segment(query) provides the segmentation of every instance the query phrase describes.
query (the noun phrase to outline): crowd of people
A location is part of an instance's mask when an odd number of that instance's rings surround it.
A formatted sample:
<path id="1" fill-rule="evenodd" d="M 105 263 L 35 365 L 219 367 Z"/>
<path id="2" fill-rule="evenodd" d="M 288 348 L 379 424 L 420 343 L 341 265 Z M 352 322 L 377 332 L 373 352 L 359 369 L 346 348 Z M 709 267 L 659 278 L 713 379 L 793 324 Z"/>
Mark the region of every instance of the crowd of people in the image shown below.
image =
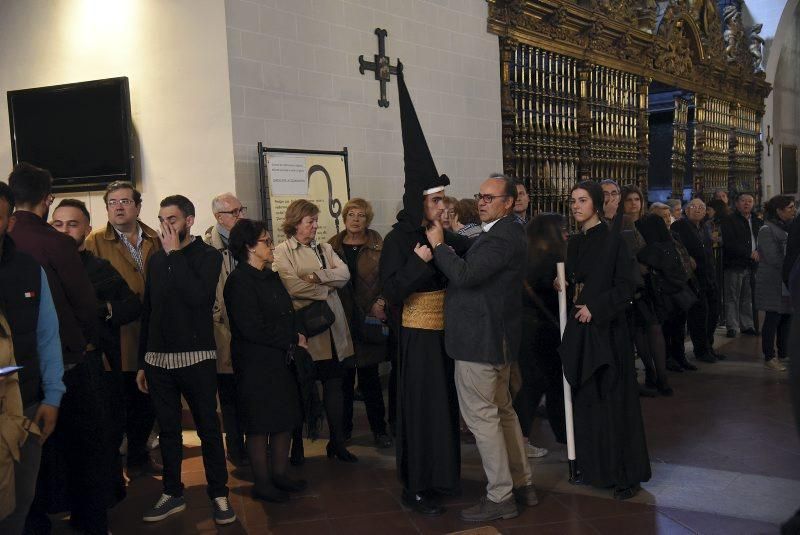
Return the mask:
<path id="1" fill-rule="evenodd" d="M 529 217 L 529 199 L 524 183 L 493 174 L 473 200 L 445 197 L 446 175 L 406 192 L 397 224 L 384 238 L 369 226 L 375 216 L 370 202 L 354 197 L 343 208 L 344 229 L 327 243 L 316 243 L 319 207 L 302 199 L 288 206 L 277 245 L 264 222 L 246 218 L 246 207 L 230 192 L 210 201 L 216 223 L 200 237 L 191 234 L 196 208 L 188 198 L 175 194 L 160 201 L 157 231 L 141 222 L 142 196 L 131 182 L 113 182 L 104 192 L 108 225 L 93 231 L 88 207 L 77 199 L 54 200 L 48 171 L 20 163 L 0 187 L 0 292 L 3 302 L 0 331 L 5 366 L 17 363 L 23 368 L 3 378 L 4 417 L 14 434 L 5 464 L 0 525 L 2 533 L 48 533 L 50 512 L 70 511 L 70 525 L 85 533 L 108 533 L 107 511 L 125 497 L 126 480 L 144 475 L 163 474 L 163 492 L 142 520 L 155 523 L 186 508 L 181 480 L 183 396 L 197 429 L 215 522 L 226 525 L 237 518 L 228 499 L 226 460 L 253 470 L 253 497 L 281 503 L 308 484 L 289 475 L 288 466 L 304 463 L 303 437 L 318 437 L 323 416 L 328 428 L 327 456 L 348 463 L 359 461 L 346 447 L 353 434 L 353 404 L 358 385 L 376 448 L 395 447 L 404 504 L 421 514 L 441 515 L 440 497 L 460 492 L 461 421 L 477 444 L 489 482 L 484 500 L 461 513 L 465 520 L 509 518 L 537 500 L 528 459 L 549 453 L 531 443 L 533 423 L 542 399 L 556 442 L 567 443 L 561 371 L 572 387 L 576 447 L 581 480 L 629 499 L 651 475 L 638 396 L 673 395 L 669 373 L 697 370 L 684 349 L 687 326 L 695 362 L 713 363 L 725 357 L 713 350 L 722 302 L 727 336 L 756 334 L 756 312 L 765 312 L 761 332 L 764 361 L 769 370 L 785 371 L 791 307 L 784 265 L 800 252 L 787 237 L 796 212 L 794 199 L 778 195 L 765 203 L 765 223 L 753 213 L 753 195 L 739 193 L 730 211 L 723 191 L 707 206 L 697 197 L 684 205 L 647 203 L 641 190 L 609 181 L 578 183 L 571 192 L 572 236 L 568 218 L 552 212 Z M 561 342 L 555 265 L 566 261 L 566 289 L 572 310 Z M 151 457 L 146 441 L 156 425 L 162 464 Z M 390 361 L 388 413 L 378 366 Z M 645 380 L 639 385 L 634 364 L 640 358 Z"/>
<path id="2" fill-rule="evenodd" d="M 87 534 L 109 534 L 108 510 L 125 498 L 127 481 L 145 475 L 161 475 L 163 490 L 141 519 L 156 523 L 187 508 L 181 476 L 184 399 L 199 437 L 213 520 L 222 526 L 237 520 L 228 495 L 228 463 L 253 471 L 253 498 L 282 503 L 309 485 L 288 469 L 305 464 L 304 438 L 323 437 L 322 422 L 327 422 L 327 458 L 349 464 L 359 460 L 348 448 L 353 432 L 353 406 L 357 391 L 364 402 L 375 448 L 395 448 L 403 504 L 420 515 L 443 514 L 442 498 L 461 492 L 461 441 L 475 442 L 487 480 L 486 495 L 459 514 L 465 521 L 507 520 L 538 501 L 530 459 L 547 455 L 532 436 L 541 400 L 556 442 L 567 443 L 563 379 L 571 386 L 577 478 L 622 500 L 634 497 L 651 473 L 639 396 L 673 396 L 669 373 L 689 372 L 725 358 L 713 348 L 722 309 L 727 337 L 758 334 L 757 312 L 763 312 L 762 349 L 766 368 L 782 373 L 789 348 L 791 293 L 800 294 L 800 230 L 793 198 L 779 195 L 765 203 L 765 223 L 754 212 L 754 195 L 739 192 L 731 208 L 723 190 L 707 205 L 700 199 L 648 204 L 643 191 L 608 180 L 578 182 L 570 192 L 570 219 L 555 213 L 532 214 L 525 184 L 498 173 L 487 178 L 471 200 L 446 197 L 449 178 L 437 172 L 401 74 L 398 79 L 406 174 L 402 208 L 386 237 L 370 228 L 375 214 L 367 199 L 351 198 L 342 210 L 344 229 L 325 243 L 316 242 L 320 208 L 303 198 L 289 204 L 276 238 L 265 222 L 247 218 L 247 208 L 231 193 L 220 194 L 209 202 L 216 223 L 199 236 L 193 235 L 196 205 L 182 194 L 161 200 L 155 230 L 142 223 L 142 195 L 131 182 L 111 182 L 103 195 L 109 223 L 93 231 L 87 205 L 76 199 L 55 200 L 49 171 L 20 162 L 0 187 L 0 469 L 0 533 L 50 533 L 52 513 L 68 512 L 72 529 Z M 565 292 L 569 308 L 562 338 L 558 292 Z M 152 456 L 147 438 L 157 430 L 161 463 Z M 388 360 L 388 408 L 379 367 Z M 687 330 L 693 346 L 693 363 L 684 348 Z M 640 384 L 636 370 L 637 357 L 646 371 Z M 556 277 L 560 262 L 565 263 L 565 280 Z"/>

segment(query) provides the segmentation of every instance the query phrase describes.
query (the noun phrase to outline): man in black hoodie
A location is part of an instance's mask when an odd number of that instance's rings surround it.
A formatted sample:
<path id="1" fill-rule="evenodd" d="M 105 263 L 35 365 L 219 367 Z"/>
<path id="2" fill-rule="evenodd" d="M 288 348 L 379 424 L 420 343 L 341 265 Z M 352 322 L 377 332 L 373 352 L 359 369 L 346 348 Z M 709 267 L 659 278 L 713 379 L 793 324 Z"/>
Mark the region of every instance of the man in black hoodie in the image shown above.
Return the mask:
<path id="1" fill-rule="evenodd" d="M 141 313 L 141 301 L 109 261 L 96 256 L 86 248 L 85 242 L 92 230 L 89 212 L 84 202 L 76 199 L 62 199 L 53 212 L 51 222 L 52 227 L 74 239 L 77 244 L 80 258 L 92 284 L 98 304 L 96 318 L 98 326 L 98 350 L 87 354 L 86 363 L 96 396 L 96 402 L 100 407 L 101 431 L 99 457 L 94 459 L 96 483 L 102 486 L 105 495 L 109 497 L 109 506 L 124 498 L 126 493 L 122 467 L 122 458 L 118 452 L 124 435 L 125 410 L 123 404 L 123 387 L 121 369 L 120 327 L 138 319 Z"/>
<path id="2" fill-rule="evenodd" d="M 157 522 L 186 508 L 181 479 L 182 445 L 181 414 L 181 394 L 186 400 L 200 436 L 205 472 L 208 483 L 207 492 L 212 502 L 214 519 L 217 524 L 229 524 L 237 520 L 228 500 L 227 473 L 221 431 L 216 412 L 216 348 L 213 327 L 213 309 L 222 259 L 218 251 L 189 233 L 195 217 L 195 206 L 183 195 L 173 195 L 161 200 L 159 214 L 159 235 L 163 248 L 153 256 L 149 263 L 144 296 L 137 382 L 140 390 L 151 395 L 160 431 L 160 442 L 164 466 L 163 493 L 152 508 L 142 517 L 145 522 Z"/>

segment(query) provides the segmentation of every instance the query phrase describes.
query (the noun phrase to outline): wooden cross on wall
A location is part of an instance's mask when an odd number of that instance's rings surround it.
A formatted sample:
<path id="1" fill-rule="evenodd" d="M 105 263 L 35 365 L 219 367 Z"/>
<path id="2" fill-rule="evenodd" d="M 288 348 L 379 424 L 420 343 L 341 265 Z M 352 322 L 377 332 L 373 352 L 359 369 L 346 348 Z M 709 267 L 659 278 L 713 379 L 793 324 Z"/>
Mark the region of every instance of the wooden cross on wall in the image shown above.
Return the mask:
<path id="1" fill-rule="evenodd" d="M 390 79 L 390 74 L 398 74 L 398 66 L 390 66 L 390 58 L 385 55 L 385 39 L 389 33 L 384 29 L 376 28 L 374 32 L 378 38 L 378 43 L 379 53 L 374 55 L 374 61 L 371 62 L 365 61 L 363 55 L 359 55 L 359 72 L 363 75 L 366 70 L 374 71 L 376 80 L 380 81 L 380 98 L 378 101 L 379 107 L 389 107 L 389 102 L 386 98 L 386 84 Z"/>

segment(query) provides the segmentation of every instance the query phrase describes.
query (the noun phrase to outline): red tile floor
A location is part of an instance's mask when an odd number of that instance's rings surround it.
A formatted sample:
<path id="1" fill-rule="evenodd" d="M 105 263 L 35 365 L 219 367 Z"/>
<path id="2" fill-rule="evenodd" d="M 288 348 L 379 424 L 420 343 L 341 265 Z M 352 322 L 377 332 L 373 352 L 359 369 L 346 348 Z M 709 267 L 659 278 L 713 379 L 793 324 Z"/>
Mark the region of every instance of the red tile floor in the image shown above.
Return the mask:
<path id="1" fill-rule="evenodd" d="M 633 501 L 617 502 L 605 492 L 567 484 L 565 453 L 554 444 L 547 424 L 537 425 L 535 443 L 554 449 L 549 456 L 535 462 L 534 476 L 540 491 L 540 505 L 526 509 L 515 519 L 491 523 L 475 533 L 598 534 L 745 534 L 778 533 L 778 524 L 800 507 L 800 446 L 791 415 L 786 374 L 765 370 L 757 357 L 758 339 L 744 338 L 734 340 L 720 339 L 719 347 L 730 359 L 714 365 L 702 365 L 699 372 L 671 374 L 675 397 L 642 400 L 654 477 Z M 459 521 L 458 510 L 475 502 L 483 493 L 483 476 L 475 445 L 464 445 L 463 494 L 447 501 L 447 514 L 434 518 L 421 517 L 404 509 L 400 503 L 400 487 L 395 476 L 393 450 L 379 451 L 372 448 L 362 404 L 356 402 L 356 432 L 350 449 L 362 459 L 351 466 L 324 458 L 324 440 L 307 445 L 307 463 L 293 473 L 310 481 L 309 490 L 285 504 L 268 504 L 250 499 L 247 470 L 231 470 L 231 500 L 240 520 L 228 527 L 218 529 L 212 521 L 196 434 L 187 431 L 183 477 L 189 509 L 154 526 L 141 523 L 141 514 L 160 495 L 160 480 L 140 477 L 129 484 L 128 497 L 111 513 L 111 529 L 115 535 L 157 533 L 176 535 L 218 531 L 229 534 L 352 534 L 449 533 L 481 527 Z M 64 521 L 56 518 L 56 533 L 70 533 Z"/>

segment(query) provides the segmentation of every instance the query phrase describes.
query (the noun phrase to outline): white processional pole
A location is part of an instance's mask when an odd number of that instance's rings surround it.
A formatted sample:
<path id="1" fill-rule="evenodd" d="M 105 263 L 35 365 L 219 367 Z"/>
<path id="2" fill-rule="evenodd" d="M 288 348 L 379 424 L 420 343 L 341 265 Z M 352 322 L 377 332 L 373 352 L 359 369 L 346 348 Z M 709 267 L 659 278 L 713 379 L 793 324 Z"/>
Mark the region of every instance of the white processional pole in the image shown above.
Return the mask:
<path id="1" fill-rule="evenodd" d="M 564 396 L 564 403 L 569 471 L 570 483 L 576 483 L 578 478 L 576 464 L 572 396 L 571 387 L 563 373 L 563 366 L 562 369 L 562 377 Z M 560 290 L 558 294 L 559 300 L 559 307 L 560 333 L 562 340 L 567 323 L 567 302 L 565 272 L 565 265 L 562 261 L 557 264 L 557 278 Z"/>

